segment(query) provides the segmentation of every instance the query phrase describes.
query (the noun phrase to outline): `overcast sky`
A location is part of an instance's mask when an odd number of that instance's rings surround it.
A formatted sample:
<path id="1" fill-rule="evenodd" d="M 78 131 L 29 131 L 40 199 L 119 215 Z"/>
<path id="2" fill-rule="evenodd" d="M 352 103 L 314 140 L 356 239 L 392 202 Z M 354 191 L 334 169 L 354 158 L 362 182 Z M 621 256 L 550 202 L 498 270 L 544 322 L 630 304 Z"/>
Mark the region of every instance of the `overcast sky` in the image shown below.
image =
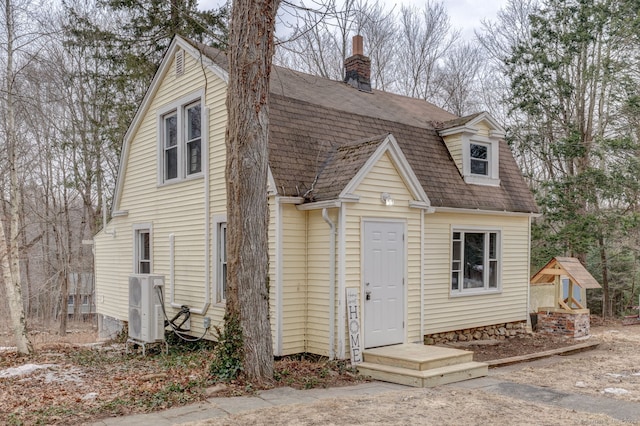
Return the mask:
<path id="1" fill-rule="evenodd" d="M 442 0 L 448 12 L 453 26 L 462 30 L 462 36 L 468 39 L 473 38 L 473 30 L 479 28 L 481 19 L 495 19 L 498 10 L 506 4 L 507 0 Z M 210 9 L 224 3 L 224 0 L 199 0 L 200 9 Z M 426 0 L 404 0 L 395 2 L 398 5 L 405 4 L 410 4 L 420 7 L 424 6 Z M 390 7 L 394 2 L 390 1 L 385 2 Z"/>

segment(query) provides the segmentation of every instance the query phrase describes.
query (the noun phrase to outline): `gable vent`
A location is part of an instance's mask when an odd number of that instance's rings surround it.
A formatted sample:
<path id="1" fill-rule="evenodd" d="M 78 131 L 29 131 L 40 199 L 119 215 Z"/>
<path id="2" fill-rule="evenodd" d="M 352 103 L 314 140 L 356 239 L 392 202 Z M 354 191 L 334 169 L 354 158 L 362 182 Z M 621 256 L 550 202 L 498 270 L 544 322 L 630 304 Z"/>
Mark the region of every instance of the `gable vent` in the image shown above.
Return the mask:
<path id="1" fill-rule="evenodd" d="M 184 51 L 182 50 L 178 50 L 175 55 L 175 73 L 177 77 L 183 75 L 184 73 Z"/>

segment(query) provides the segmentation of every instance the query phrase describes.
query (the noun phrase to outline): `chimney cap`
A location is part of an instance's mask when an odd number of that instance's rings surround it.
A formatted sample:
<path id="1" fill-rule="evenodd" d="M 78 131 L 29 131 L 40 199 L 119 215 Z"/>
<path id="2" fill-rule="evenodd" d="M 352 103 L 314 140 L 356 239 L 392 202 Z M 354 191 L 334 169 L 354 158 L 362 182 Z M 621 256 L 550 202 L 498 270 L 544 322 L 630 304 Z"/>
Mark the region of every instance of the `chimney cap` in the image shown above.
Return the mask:
<path id="1" fill-rule="evenodd" d="M 360 34 L 353 36 L 352 43 L 352 54 L 355 55 L 364 55 L 363 42 L 363 38 Z"/>

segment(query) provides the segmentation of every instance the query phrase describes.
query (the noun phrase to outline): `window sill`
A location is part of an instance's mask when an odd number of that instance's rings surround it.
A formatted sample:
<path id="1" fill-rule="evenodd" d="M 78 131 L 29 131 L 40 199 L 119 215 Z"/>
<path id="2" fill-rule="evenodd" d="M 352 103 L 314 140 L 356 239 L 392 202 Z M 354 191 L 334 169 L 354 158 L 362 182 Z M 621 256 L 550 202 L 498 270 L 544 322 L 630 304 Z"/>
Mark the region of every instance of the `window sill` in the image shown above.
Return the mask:
<path id="1" fill-rule="evenodd" d="M 204 173 L 199 173 L 197 174 L 189 175 L 188 177 L 182 178 L 177 178 L 162 182 L 157 185 L 158 188 L 170 186 L 186 182 L 202 179 L 204 178 Z"/>
<path id="2" fill-rule="evenodd" d="M 461 291 L 451 292 L 450 290 L 450 298 L 468 297 L 475 296 L 490 295 L 501 294 L 503 289 L 499 288 L 497 289 L 491 289 L 487 290 L 483 289 L 477 290 L 468 290 L 460 292 Z"/>
<path id="3" fill-rule="evenodd" d="M 469 175 L 464 177 L 465 183 L 478 185 L 489 186 L 500 187 L 500 179 L 494 178 L 478 175 Z"/>

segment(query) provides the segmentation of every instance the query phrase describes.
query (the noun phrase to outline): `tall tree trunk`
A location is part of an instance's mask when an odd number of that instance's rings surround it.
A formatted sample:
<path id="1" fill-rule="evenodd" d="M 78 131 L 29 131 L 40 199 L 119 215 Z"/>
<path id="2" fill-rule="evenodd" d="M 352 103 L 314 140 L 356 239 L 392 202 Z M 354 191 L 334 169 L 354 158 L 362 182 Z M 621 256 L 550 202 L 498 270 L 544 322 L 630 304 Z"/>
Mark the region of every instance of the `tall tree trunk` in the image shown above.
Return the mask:
<path id="1" fill-rule="evenodd" d="M 268 113 L 269 81 L 274 45 L 273 39 L 276 11 L 280 0 L 235 0 L 233 4 L 230 33 L 229 60 L 229 82 L 226 102 L 228 111 L 226 176 L 227 180 L 228 246 L 228 288 L 226 306 L 226 321 L 240 321 L 244 350 L 242 354 L 244 371 L 250 381 L 261 382 L 271 379 L 273 375 L 273 351 L 269 312 L 268 257 L 268 203 L 267 199 L 268 139 Z"/>
<path id="2" fill-rule="evenodd" d="M 21 228 L 20 217 L 20 182 L 18 174 L 15 122 L 13 75 L 14 36 L 13 13 L 13 6 L 10 0 L 5 0 L 5 20 L 7 41 L 6 74 L 6 132 L 7 154 L 10 172 L 10 233 L 8 241 L 2 224 L 0 222 L 0 260 L 2 267 L 3 278 L 6 288 L 6 293 L 10 310 L 11 323 L 18 352 L 22 354 L 29 354 L 33 349 L 27 335 L 26 321 L 22 297 L 20 263 L 19 238 Z"/>

